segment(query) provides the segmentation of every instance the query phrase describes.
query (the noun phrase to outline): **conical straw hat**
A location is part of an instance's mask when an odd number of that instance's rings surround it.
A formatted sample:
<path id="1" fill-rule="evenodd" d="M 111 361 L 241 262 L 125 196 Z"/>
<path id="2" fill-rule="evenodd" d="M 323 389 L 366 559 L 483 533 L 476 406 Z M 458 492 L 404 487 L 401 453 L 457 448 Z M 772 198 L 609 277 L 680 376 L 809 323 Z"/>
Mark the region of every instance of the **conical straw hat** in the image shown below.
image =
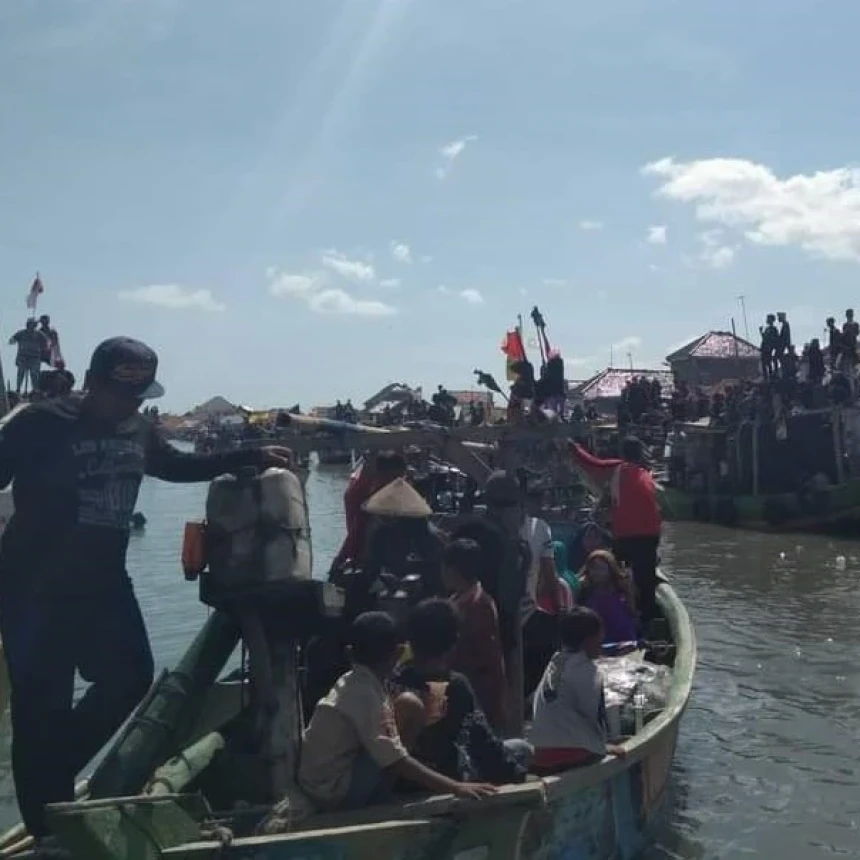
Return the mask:
<path id="1" fill-rule="evenodd" d="M 396 479 L 378 491 L 363 505 L 363 509 L 370 514 L 379 516 L 409 518 L 424 518 L 432 516 L 432 510 L 425 500 L 403 477 Z"/>

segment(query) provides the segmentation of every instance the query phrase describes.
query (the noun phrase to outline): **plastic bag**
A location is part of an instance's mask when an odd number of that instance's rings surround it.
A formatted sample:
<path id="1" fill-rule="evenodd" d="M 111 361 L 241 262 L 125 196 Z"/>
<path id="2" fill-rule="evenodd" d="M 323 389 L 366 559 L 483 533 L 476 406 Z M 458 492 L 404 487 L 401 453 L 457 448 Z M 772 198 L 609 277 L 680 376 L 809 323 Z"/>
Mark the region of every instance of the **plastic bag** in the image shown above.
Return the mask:
<path id="1" fill-rule="evenodd" d="M 652 719 L 666 706 L 672 679 L 671 667 L 646 662 L 641 651 L 620 657 L 599 658 L 596 662 L 603 677 L 608 720 L 610 724 L 610 734 L 615 738 L 634 734 L 636 729 L 636 715 L 634 705 L 634 696 L 638 687 L 643 697 L 643 724 Z"/>

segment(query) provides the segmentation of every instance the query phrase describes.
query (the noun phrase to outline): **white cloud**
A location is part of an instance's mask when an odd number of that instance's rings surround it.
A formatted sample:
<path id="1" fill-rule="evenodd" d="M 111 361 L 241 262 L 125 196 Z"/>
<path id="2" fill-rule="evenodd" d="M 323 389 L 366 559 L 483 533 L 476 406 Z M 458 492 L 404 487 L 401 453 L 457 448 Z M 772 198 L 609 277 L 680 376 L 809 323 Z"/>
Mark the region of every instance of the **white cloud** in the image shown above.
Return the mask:
<path id="1" fill-rule="evenodd" d="M 428 264 L 433 261 L 433 257 L 429 255 L 424 255 L 420 258 L 420 262 L 423 264 Z"/>
<path id="2" fill-rule="evenodd" d="M 271 281 L 270 286 L 270 293 L 277 297 L 291 296 L 305 298 L 322 288 L 322 277 L 319 273 L 307 274 L 298 274 L 280 273 L 275 269 L 271 268 L 266 271 Z"/>
<path id="3" fill-rule="evenodd" d="M 436 168 L 435 174 L 439 179 L 443 179 L 447 176 L 451 169 L 455 160 L 459 157 L 468 145 L 478 139 L 476 135 L 468 135 L 464 137 L 453 141 L 440 148 L 439 153 L 443 160 L 442 164 Z"/>
<path id="4" fill-rule="evenodd" d="M 397 313 L 395 308 L 382 302 L 374 300 L 357 299 L 339 288 L 326 288 L 308 297 L 308 306 L 315 312 L 326 314 L 341 314 L 365 316 L 389 316 Z"/>
<path id="5" fill-rule="evenodd" d="M 357 299 L 342 289 L 329 286 L 326 282 L 326 274 L 322 272 L 298 273 L 285 273 L 271 267 L 266 274 L 270 281 L 269 291 L 274 297 L 289 298 L 304 302 L 313 312 L 324 314 L 335 314 L 365 316 L 389 316 L 397 313 L 396 308 L 381 301 L 373 300 Z"/>
<path id="6" fill-rule="evenodd" d="M 388 278 L 380 281 L 379 284 L 381 287 L 388 288 L 398 288 L 401 284 L 401 279 L 397 278 Z"/>
<path id="7" fill-rule="evenodd" d="M 461 290 L 459 294 L 460 298 L 470 304 L 475 305 L 484 304 L 484 299 L 482 295 L 478 290 L 470 288 Z"/>
<path id="8" fill-rule="evenodd" d="M 662 183 L 657 192 L 662 197 L 694 205 L 696 217 L 701 221 L 720 224 L 741 231 L 748 241 L 761 245 L 782 246 L 794 245 L 812 254 L 832 259 L 860 261 L 860 169 L 845 167 L 805 174 L 797 174 L 781 179 L 767 166 L 743 159 L 717 158 L 681 162 L 665 157 L 642 168 L 644 174 L 658 177 Z M 724 252 L 719 259 L 727 259 L 730 255 Z"/>
<path id="9" fill-rule="evenodd" d="M 648 227 L 647 232 L 646 240 L 649 244 L 662 245 L 667 243 L 667 225 L 654 225 Z"/>
<path id="10" fill-rule="evenodd" d="M 703 247 L 698 258 L 699 262 L 711 268 L 718 269 L 726 268 L 732 264 L 737 248 L 725 243 L 724 235 L 719 229 L 700 233 L 698 238 Z"/>
<path id="11" fill-rule="evenodd" d="M 322 257 L 322 264 L 347 280 L 357 283 L 370 283 L 376 280 L 376 272 L 372 264 L 359 260 L 352 260 L 335 251 L 328 251 Z"/>
<path id="12" fill-rule="evenodd" d="M 545 286 L 558 287 L 566 286 L 567 284 L 566 279 L 560 278 L 543 278 L 542 282 Z"/>
<path id="13" fill-rule="evenodd" d="M 614 352 L 623 352 L 621 353 L 631 352 L 641 347 L 642 341 L 640 337 L 636 336 L 628 336 L 611 345 Z"/>
<path id="14" fill-rule="evenodd" d="M 408 264 L 413 262 L 410 246 L 404 243 L 391 242 L 390 247 L 390 251 L 393 258 L 399 262 Z"/>
<path id="15" fill-rule="evenodd" d="M 522 287 L 518 289 L 521 296 L 527 296 L 528 292 L 526 288 Z"/>
<path id="16" fill-rule="evenodd" d="M 581 220 L 578 224 L 579 229 L 586 231 L 594 231 L 603 229 L 604 223 L 600 221 L 590 220 Z"/>
<path id="17" fill-rule="evenodd" d="M 701 258 L 702 262 L 714 269 L 722 269 L 731 265 L 734 260 L 735 255 L 735 251 L 732 247 L 726 246 L 722 246 L 714 249 L 707 249 L 701 253 Z"/>
<path id="18" fill-rule="evenodd" d="M 206 289 L 194 289 L 173 284 L 151 285 L 129 290 L 123 290 L 118 293 L 119 298 L 126 301 L 172 309 L 192 309 L 213 312 L 225 311 L 226 305 L 214 298 L 210 290 Z"/>
<path id="19" fill-rule="evenodd" d="M 444 294 L 450 294 L 450 290 L 447 286 L 443 285 L 439 285 L 437 288 L 437 292 Z"/>

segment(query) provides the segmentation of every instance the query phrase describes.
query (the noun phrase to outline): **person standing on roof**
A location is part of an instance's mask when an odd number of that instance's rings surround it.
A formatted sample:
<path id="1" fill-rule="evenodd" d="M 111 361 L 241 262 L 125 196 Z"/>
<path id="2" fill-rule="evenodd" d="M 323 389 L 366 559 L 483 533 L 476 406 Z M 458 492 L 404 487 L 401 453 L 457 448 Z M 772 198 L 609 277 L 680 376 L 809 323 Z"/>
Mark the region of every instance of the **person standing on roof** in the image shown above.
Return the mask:
<path id="1" fill-rule="evenodd" d="M 572 442 L 572 451 L 576 463 L 589 478 L 602 485 L 608 484 L 610 496 L 610 522 L 613 535 L 615 555 L 619 561 L 630 565 L 637 591 L 642 620 L 645 625 L 653 618 L 655 610 L 657 555 L 662 523 L 654 478 L 645 464 L 643 447 L 639 438 L 629 437 L 622 442 L 622 459 L 599 459 L 577 444 Z"/>
<path id="2" fill-rule="evenodd" d="M 148 346 L 122 336 L 101 342 L 93 354 L 82 393 L 30 404 L 0 428 L 0 489 L 12 483 L 15 511 L 0 541 L 0 627 L 11 684 L 12 764 L 18 802 L 25 825 L 37 841 L 48 835 L 43 813 L 47 804 L 74 800 L 74 779 L 115 733 L 149 689 L 153 678 L 153 659 L 145 626 L 126 566 L 126 550 L 140 485 L 145 474 L 175 483 L 206 481 L 246 466 L 289 466 L 289 450 L 272 447 L 209 455 L 184 454 L 160 437 L 153 423 L 139 413 L 145 400 L 163 395 L 163 388 L 156 380 L 157 356 Z M 91 684 L 82 699 L 73 705 L 76 671 Z"/>

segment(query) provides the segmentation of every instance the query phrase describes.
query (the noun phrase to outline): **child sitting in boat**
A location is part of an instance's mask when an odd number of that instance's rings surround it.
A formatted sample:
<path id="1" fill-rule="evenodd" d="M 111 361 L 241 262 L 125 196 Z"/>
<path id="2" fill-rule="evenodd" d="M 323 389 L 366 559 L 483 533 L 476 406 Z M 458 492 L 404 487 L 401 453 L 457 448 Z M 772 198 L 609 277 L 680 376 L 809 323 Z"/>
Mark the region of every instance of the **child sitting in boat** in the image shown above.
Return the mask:
<path id="1" fill-rule="evenodd" d="M 554 654 L 535 693 L 533 722 L 528 738 L 534 749 L 531 771 L 540 775 L 548 775 L 574 767 L 596 763 L 606 754 L 623 756 L 623 748 L 607 744 L 607 723 L 603 681 L 594 659 L 601 654 L 603 633 L 600 617 L 593 611 L 584 607 L 576 607 L 560 617 L 559 628 L 562 649 Z"/>
<path id="2" fill-rule="evenodd" d="M 463 626 L 454 606 L 442 599 L 428 599 L 417 605 L 409 615 L 408 628 L 412 659 L 397 670 L 392 682 L 393 687 L 421 700 L 422 708 L 400 707 L 400 695 L 395 700 L 395 709 L 404 715 L 403 735 L 416 738 L 411 752 L 419 762 L 454 780 L 475 779 L 496 784 L 524 782 L 532 750 L 523 739 L 502 740 L 493 732 L 482 712 L 468 679 L 450 668 Z M 406 724 L 405 713 L 411 717 L 411 724 Z"/>
<path id="3" fill-rule="evenodd" d="M 401 740 L 397 723 L 414 723 L 409 714 L 425 707 L 420 699 L 412 694 L 399 697 L 399 711 L 397 715 L 385 687 L 401 654 L 400 637 L 393 619 L 384 612 L 368 612 L 357 617 L 351 626 L 349 652 L 352 668 L 339 679 L 331 690 L 316 706 L 304 737 L 300 760 L 298 779 L 301 788 L 318 808 L 331 811 L 355 809 L 386 800 L 396 779 L 414 782 L 436 793 L 451 793 L 458 797 L 478 799 L 496 791 L 492 785 L 455 781 L 418 762 L 408 752 L 409 737 Z"/>
<path id="4" fill-rule="evenodd" d="M 483 588 L 479 580 L 484 566 L 484 557 L 480 546 L 476 541 L 463 538 L 452 541 L 444 552 L 442 578 L 447 591 L 452 595 L 451 600 L 460 616 L 459 637 L 450 643 L 453 653 L 444 655 L 450 658 L 451 668 L 465 675 L 472 686 L 482 709 L 492 727 L 500 732 L 505 724 L 505 706 L 506 686 L 504 660 L 496 605 L 492 598 Z"/>
<path id="5" fill-rule="evenodd" d="M 621 569 L 612 553 L 606 550 L 598 550 L 590 554 L 580 574 L 582 582 L 578 598 L 579 604 L 593 610 L 601 618 L 606 642 L 613 643 L 629 642 L 637 639 L 637 618 L 630 581 Z"/>

